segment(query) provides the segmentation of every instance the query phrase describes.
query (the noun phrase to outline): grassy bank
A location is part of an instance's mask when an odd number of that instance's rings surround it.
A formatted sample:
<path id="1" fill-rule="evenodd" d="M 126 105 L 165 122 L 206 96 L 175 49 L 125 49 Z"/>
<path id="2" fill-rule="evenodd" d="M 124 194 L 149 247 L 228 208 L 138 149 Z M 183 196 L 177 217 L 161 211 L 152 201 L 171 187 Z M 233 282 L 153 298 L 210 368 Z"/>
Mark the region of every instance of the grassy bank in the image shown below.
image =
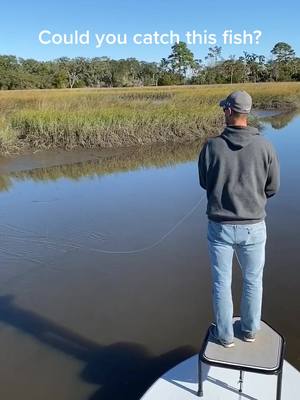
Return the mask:
<path id="1" fill-rule="evenodd" d="M 223 125 L 223 115 L 217 102 L 231 91 L 243 88 L 253 96 L 254 106 L 258 108 L 294 108 L 300 105 L 300 83 L 272 83 L 270 84 L 219 85 L 178 87 L 94 89 L 11 91 L 0 92 L 0 153 L 16 153 L 28 148 L 37 149 L 62 148 L 71 149 L 76 147 L 91 148 L 99 147 L 104 148 L 111 147 L 174 142 L 188 142 L 215 133 Z"/>

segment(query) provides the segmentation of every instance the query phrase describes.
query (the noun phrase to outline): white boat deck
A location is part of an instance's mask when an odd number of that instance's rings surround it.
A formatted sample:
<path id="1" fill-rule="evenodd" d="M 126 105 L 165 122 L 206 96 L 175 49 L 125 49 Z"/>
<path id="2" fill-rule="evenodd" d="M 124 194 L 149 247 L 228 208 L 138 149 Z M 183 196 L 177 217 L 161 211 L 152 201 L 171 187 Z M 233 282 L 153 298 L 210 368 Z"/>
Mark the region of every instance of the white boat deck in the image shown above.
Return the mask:
<path id="1" fill-rule="evenodd" d="M 203 384 L 203 397 L 197 397 L 198 383 L 198 354 L 177 365 L 162 376 L 152 385 L 142 397 L 141 400 L 194 400 L 198 399 L 209 400 L 271 400 L 276 399 L 276 390 L 277 376 L 247 372 L 244 373 L 243 393 L 239 393 L 239 371 L 217 367 L 213 367 L 206 364 L 202 363 Z M 282 389 L 281 400 L 295 400 L 300 398 L 300 372 L 285 360 L 283 364 Z"/>

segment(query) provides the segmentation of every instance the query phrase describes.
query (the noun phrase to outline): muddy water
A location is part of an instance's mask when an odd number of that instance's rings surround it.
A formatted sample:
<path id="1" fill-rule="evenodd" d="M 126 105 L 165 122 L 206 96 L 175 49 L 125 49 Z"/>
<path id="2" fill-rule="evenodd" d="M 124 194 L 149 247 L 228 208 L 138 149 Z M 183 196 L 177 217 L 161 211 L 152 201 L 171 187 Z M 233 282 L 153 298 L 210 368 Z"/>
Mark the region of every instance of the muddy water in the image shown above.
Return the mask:
<path id="1" fill-rule="evenodd" d="M 198 352 L 204 334 L 212 318 L 210 275 L 206 238 L 205 194 L 198 185 L 197 158 L 202 143 L 192 145 L 154 147 L 102 153 L 93 151 L 28 155 L 11 160 L 1 159 L 0 204 L 0 362 L 1 374 L 0 397 L 7 400 L 22 399 L 41 400 L 75 400 L 118 399 L 138 399 L 152 382 L 168 368 Z M 264 279 L 263 318 L 287 338 L 286 360 L 300 369 L 299 276 L 299 261 L 300 191 L 298 174 L 300 170 L 300 117 L 294 114 L 286 114 L 279 117 L 265 115 L 263 133 L 275 146 L 280 157 L 282 181 L 280 193 L 268 202 L 266 220 L 268 233 Z M 234 259 L 233 288 L 235 314 L 239 314 L 239 300 L 241 293 L 241 273 Z"/>

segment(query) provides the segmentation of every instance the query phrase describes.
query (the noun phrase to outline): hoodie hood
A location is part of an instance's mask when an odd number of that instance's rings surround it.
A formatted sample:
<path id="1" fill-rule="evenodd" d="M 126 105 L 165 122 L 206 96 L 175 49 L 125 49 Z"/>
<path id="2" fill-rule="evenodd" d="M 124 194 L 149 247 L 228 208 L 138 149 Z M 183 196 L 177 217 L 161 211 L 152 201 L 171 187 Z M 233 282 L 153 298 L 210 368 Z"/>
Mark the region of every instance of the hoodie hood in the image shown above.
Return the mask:
<path id="1" fill-rule="evenodd" d="M 249 126 L 244 127 L 238 126 L 227 126 L 222 133 L 221 136 L 230 146 L 232 146 L 237 149 L 240 149 L 247 146 L 250 142 L 251 143 L 254 137 L 260 134 L 257 128 Z"/>

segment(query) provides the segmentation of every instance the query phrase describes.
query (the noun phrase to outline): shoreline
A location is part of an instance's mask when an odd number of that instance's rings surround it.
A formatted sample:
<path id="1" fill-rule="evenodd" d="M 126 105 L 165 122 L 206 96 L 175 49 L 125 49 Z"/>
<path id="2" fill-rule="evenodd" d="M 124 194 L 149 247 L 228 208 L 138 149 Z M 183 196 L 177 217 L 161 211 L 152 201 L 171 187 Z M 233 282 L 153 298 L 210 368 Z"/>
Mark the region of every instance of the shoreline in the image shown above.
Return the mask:
<path id="1" fill-rule="evenodd" d="M 73 179 L 95 173 L 104 175 L 114 173 L 119 173 L 146 167 L 154 167 L 159 168 L 169 165 L 187 162 L 194 160 L 197 156 L 206 137 L 189 142 L 156 144 L 110 148 L 96 149 L 88 149 L 80 148 L 69 150 L 59 149 L 37 150 L 28 149 L 21 154 L 4 156 L 0 156 L 0 174 L 15 177 L 25 176 L 40 180 L 46 179 L 50 174 L 52 178 L 67 177 Z M 300 110 L 259 110 L 255 109 L 252 112 L 257 121 L 256 125 L 262 134 L 267 123 L 278 129 L 278 127 L 282 128 L 300 114 Z M 219 132 L 214 132 L 217 134 L 221 133 L 222 127 Z"/>
<path id="2" fill-rule="evenodd" d="M 248 84 L 238 85 L 173 86 L 165 88 L 136 88 L 80 90 L 58 90 L 24 91 L 0 93 L 0 106 L 2 110 L 0 117 L 0 156 L 14 156 L 46 150 L 67 151 L 117 149 L 139 146 L 173 143 L 190 143 L 210 136 L 223 127 L 223 114 L 218 105 L 218 100 L 234 90 L 245 89 L 253 96 L 253 108 L 268 111 L 272 110 L 281 112 L 294 111 L 300 107 L 300 84 L 292 83 Z M 252 116 L 249 124 L 257 124 L 257 117 Z"/>

